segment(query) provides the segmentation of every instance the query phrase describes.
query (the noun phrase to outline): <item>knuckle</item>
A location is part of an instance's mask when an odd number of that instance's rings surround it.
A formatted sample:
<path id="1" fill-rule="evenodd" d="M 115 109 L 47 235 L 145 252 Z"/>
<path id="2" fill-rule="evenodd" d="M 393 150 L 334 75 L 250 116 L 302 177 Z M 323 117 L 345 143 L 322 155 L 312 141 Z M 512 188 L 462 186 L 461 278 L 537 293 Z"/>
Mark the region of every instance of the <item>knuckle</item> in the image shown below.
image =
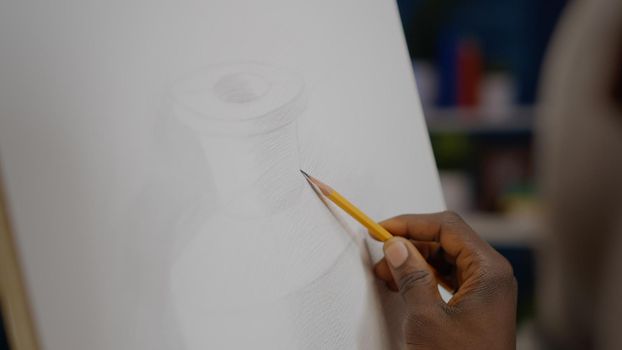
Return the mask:
<path id="1" fill-rule="evenodd" d="M 517 281 L 512 271 L 511 267 L 508 262 L 507 266 L 494 269 L 482 275 L 480 286 L 478 290 L 480 294 L 486 297 L 491 297 L 496 295 L 505 294 L 509 292 L 515 293 L 517 289 Z"/>
<path id="2" fill-rule="evenodd" d="M 491 259 L 487 265 L 489 265 L 487 269 L 488 273 L 486 274 L 485 278 L 490 281 L 503 282 L 508 282 L 514 279 L 514 271 L 512 266 L 507 259 L 497 252 L 495 250 L 496 259 Z"/>
<path id="3" fill-rule="evenodd" d="M 497 286 L 501 289 L 508 289 L 512 287 L 515 283 L 515 278 L 513 274 L 503 273 L 496 273 L 491 275 L 488 280 L 489 283 Z"/>
<path id="4" fill-rule="evenodd" d="M 455 212 L 450 210 L 448 210 L 441 213 L 442 222 L 445 224 L 459 224 L 463 223 L 463 220 L 461 216 Z"/>
<path id="5" fill-rule="evenodd" d="M 499 274 L 507 277 L 508 276 L 513 278 L 514 276 L 514 271 L 512 266 L 507 259 L 506 259 L 502 257 L 502 258 L 498 265 L 499 273 L 498 271 Z"/>
<path id="6" fill-rule="evenodd" d="M 423 270 L 416 270 L 407 273 L 400 277 L 399 280 L 400 291 L 404 294 L 408 293 L 412 289 L 423 285 L 427 285 L 433 281 L 433 276 L 429 271 Z"/>
<path id="7" fill-rule="evenodd" d="M 428 329 L 436 325 L 437 322 L 436 317 L 432 316 L 436 313 L 432 312 L 426 312 L 424 309 L 419 312 L 411 312 L 407 313 L 404 323 L 405 329 L 411 331 L 413 330 Z"/>

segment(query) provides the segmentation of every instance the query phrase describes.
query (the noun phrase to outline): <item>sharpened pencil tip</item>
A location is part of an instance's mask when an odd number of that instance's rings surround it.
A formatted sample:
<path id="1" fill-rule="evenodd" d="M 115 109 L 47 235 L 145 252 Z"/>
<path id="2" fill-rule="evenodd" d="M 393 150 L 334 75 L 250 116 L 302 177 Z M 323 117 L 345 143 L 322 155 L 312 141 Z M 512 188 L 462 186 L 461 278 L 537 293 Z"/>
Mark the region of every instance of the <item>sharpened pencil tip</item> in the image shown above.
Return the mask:
<path id="1" fill-rule="evenodd" d="M 301 170 L 300 171 L 305 177 L 308 182 L 312 185 L 317 187 L 324 195 L 329 196 L 334 190 L 329 186 L 325 184 L 313 177 L 308 174 L 305 171 Z"/>

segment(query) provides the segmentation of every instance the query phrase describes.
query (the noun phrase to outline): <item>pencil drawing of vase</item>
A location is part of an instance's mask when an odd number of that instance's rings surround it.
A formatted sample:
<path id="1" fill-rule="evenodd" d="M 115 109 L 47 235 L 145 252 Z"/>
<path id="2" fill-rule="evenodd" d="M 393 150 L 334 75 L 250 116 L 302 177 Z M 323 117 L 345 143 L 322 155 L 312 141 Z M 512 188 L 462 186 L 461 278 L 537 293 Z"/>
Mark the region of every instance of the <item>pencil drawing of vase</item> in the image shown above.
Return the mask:
<path id="1" fill-rule="evenodd" d="M 170 281 L 176 313 L 187 349 L 383 349 L 383 321 L 359 248 L 300 174 L 296 120 L 305 112 L 307 97 L 303 80 L 299 75 L 280 68 L 258 63 L 223 63 L 197 72 L 182 80 L 172 88 L 174 114 L 193 130 L 203 150 L 217 189 L 218 210 L 205 218 L 177 258 L 171 270 Z"/>

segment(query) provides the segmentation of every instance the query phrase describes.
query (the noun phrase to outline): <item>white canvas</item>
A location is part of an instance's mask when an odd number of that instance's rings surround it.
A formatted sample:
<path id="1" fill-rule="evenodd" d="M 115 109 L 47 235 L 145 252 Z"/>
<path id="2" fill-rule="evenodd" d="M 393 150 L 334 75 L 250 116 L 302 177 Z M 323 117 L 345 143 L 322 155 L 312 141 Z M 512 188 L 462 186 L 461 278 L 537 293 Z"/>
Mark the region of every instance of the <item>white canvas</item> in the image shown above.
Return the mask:
<path id="1" fill-rule="evenodd" d="M 395 4 L 391 1 L 362 0 L 300 1 L 285 0 L 133 1 L 55 1 L 1 2 L 0 7 L 0 159 L 16 236 L 42 342 L 46 349 L 382 349 L 395 347 L 401 304 L 371 277 L 371 262 L 378 258 L 379 244 L 368 239 L 362 227 L 322 200 L 299 175 L 300 167 L 333 186 L 377 220 L 405 212 L 441 211 L 444 205 Z"/>

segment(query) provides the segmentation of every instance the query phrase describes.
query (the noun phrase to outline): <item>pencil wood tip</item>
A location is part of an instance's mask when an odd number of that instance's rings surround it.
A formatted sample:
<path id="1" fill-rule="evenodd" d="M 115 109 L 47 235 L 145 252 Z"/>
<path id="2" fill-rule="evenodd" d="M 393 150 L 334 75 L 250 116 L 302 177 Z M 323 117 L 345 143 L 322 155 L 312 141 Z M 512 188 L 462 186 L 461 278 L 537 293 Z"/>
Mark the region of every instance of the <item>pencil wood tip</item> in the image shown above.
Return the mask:
<path id="1" fill-rule="evenodd" d="M 324 195 L 329 196 L 334 190 L 329 186 L 325 184 L 313 177 L 308 174 L 302 170 L 300 170 L 301 172 L 310 183 L 318 188 Z"/>

